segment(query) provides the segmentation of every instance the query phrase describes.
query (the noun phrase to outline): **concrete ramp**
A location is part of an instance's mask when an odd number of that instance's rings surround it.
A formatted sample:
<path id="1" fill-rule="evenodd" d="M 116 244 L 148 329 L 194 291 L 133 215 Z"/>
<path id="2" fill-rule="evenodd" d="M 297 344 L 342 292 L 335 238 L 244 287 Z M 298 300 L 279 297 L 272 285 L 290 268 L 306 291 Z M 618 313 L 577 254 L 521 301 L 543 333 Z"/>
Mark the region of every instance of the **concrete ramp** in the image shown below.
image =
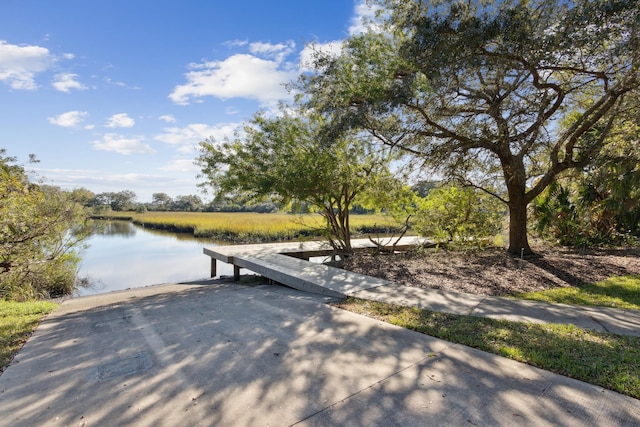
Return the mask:
<path id="1" fill-rule="evenodd" d="M 387 285 L 392 286 L 391 282 L 321 264 L 313 263 L 286 255 L 276 254 L 266 254 L 259 257 L 244 255 L 235 256 L 234 264 L 239 267 L 248 269 L 265 277 L 286 286 L 303 291 L 328 296 L 343 298 L 359 292 Z"/>
<path id="2" fill-rule="evenodd" d="M 387 281 L 307 261 L 313 257 L 334 255 L 335 251 L 326 242 L 316 241 L 307 242 L 291 242 L 264 244 L 220 246 L 203 249 L 203 253 L 211 258 L 211 277 L 217 277 L 216 261 L 220 261 L 234 265 L 234 278 L 239 281 L 241 268 L 245 268 L 271 280 L 292 288 L 321 295 L 343 298 L 359 292 L 393 284 Z M 416 236 L 407 236 L 400 239 L 384 238 L 375 240 L 367 239 L 355 239 L 351 241 L 353 251 L 378 250 L 383 246 L 385 250 L 404 251 L 429 242 Z"/>

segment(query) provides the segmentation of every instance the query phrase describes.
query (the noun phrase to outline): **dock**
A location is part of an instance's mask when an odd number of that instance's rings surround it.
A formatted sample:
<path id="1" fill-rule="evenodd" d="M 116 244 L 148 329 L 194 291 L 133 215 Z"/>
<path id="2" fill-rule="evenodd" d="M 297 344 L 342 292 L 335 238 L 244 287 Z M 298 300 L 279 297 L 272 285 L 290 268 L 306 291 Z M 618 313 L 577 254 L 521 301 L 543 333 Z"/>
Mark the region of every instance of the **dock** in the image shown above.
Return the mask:
<path id="1" fill-rule="evenodd" d="M 310 262 L 309 258 L 335 255 L 335 251 L 327 242 L 318 241 L 294 242 L 206 247 L 202 251 L 211 258 L 211 277 L 217 276 L 217 261 L 234 265 L 234 280 L 240 279 L 240 268 L 246 268 L 274 282 L 299 290 L 327 296 L 342 298 L 364 290 L 368 290 L 379 286 L 392 285 L 389 281 L 351 272 L 323 264 Z M 384 238 L 374 240 L 377 244 L 369 239 L 353 239 L 351 244 L 354 251 L 378 250 L 405 251 L 428 242 L 416 236 L 408 236 L 400 239 Z"/>

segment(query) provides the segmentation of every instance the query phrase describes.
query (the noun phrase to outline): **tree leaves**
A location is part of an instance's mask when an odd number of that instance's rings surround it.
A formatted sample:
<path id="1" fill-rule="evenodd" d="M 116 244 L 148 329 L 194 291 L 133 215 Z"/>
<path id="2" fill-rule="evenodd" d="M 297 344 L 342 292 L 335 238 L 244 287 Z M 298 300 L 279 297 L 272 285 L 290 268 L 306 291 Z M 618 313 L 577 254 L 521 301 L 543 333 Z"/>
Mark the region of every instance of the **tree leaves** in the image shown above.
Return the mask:
<path id="1" fill-rule="evenodd" d="M 310 107 L 331 118 L 322 134 L 329 140 L 352 130 L 366 130 L 381 144 L 422 160 L 429 170 L 492 192 L 497 188 L 508 205 L 511 217 L 509 249 L 515 253 L 530 252 L 527 236 L 527 205 L 565 171 L 582 168 L 592 163 L 605 143 L 626 94 L 638 92 L 640 84 L 640 17 L 638 2 L 629 0 L 534 0 L 525 2 L 510 0 L 500 2 L 379 0 L 382 31 L 361 34 L 346 41 L 342 56 L 324 60 L 324 67 L 317 75 L 302 77 L 299 87 Z M 560 124 L 567 113 L 572 115 L 571 126 L 561 128 Z"/>
<path id="2" fill-rule="evenodd" d="M 325 144 L 319 133 L 323 124 L 321 116 L 308 112 L 296 111 L 295 115 L 290 111 L 272 119 L 258 113 L 245 127 L 243 133 L 231 140 L 221 141 L 209 140 L 201 142 L 198 162 L 202 169 L 203 185 L 214 188 L 218 197 L 230 195 L 247 197 L 255 201 L 267 199 L 277 200 L 283 203 L 303 204 L 322 214 L 327 222 L 327 237 L 335 248 L 344 251 L 350 251 L 349 211 L 357 200 L 364 197 L 372 186 L 394 179 L 387 169 L 388 157 L 383 153 L 374 151 L 368 140 L 354 134 L 337 139 L 330 144 Z M 367 197 L 367 203 L 371 203 L 372 197 Z"/>
<path id="3" fill-rule="evenodd" d="M 26 299 L 31 298 L 57 296 L 71 293 L 76 284 L 76 266 L 79 261 L 73 250 L 83 235 L 73 233 L 72 229 L 83 222 L 85 217 L 82 207 L 70 200 L 69 196 L 58 189 L 30 183 L 23 167 L 14 163 L 15 159 L 3 156 L 5 150 L 0 150 L 0 298 Z"/>

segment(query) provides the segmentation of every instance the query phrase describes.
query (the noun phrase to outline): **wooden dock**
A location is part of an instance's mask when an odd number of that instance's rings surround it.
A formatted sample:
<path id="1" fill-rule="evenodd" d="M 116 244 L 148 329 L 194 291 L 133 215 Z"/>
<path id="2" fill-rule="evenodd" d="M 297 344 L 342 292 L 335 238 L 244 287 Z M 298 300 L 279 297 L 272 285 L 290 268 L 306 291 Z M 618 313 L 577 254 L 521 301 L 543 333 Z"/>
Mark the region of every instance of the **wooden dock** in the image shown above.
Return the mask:
<path id="1" fill-rule="evenodd" d="M 241 268 L 248 269 L 272 281 L 300 290 L 335 297 L 344 297 L 359 291 L 391 284 L 387 281 L 325 265 L 307 261 L 313 257 L 334 255 L 334 250 L 325 242 L 312 241 L 308 242 L 293 242 L 265 244 L 220 246 L 202 249 L 205 254 L 211 257 L 211 278 L 217 275 L 217 261 L 234 265 L 234 279 L 239 280 Z M 389 246 L 397 239 L 379 239 L 379 243 L 389 250 L 404 251 L 426 242 L 425 240 L 414 236 L 404 237 L 393 247 Z M 368 239 L 355 239 L 351 241 L 354 251 L 374 250 L 379 247 Z"/>

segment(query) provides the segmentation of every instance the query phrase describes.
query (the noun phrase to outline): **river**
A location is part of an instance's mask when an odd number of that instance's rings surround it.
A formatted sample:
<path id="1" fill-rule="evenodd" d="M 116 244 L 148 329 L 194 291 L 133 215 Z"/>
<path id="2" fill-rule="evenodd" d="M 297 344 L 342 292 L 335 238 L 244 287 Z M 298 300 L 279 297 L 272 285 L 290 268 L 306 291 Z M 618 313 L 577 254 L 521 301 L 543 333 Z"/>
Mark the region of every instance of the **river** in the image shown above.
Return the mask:
<path id="1" fill-rule="evenodd" d="M 208 278 L 210 273 L 210 258 L 203 254 L 203 246 L 215 246 L 216 243 L 206 239 L 199 239 L 187 234 L 173 233 L 147 229 L 125 221 L 110 221 L 97 228 L 95 233 L 84 242 L 89 246 L 81 252 L 82 261 L 79 268 L 79 276 L 88 278 L 90 284 L 89 288 L 80 288 L 75 295 L 81 296 L 145 286 L 155 284 L 183 282 Z M 218 275 L 233 275 L 233 266 L 218 262 Z"/>

